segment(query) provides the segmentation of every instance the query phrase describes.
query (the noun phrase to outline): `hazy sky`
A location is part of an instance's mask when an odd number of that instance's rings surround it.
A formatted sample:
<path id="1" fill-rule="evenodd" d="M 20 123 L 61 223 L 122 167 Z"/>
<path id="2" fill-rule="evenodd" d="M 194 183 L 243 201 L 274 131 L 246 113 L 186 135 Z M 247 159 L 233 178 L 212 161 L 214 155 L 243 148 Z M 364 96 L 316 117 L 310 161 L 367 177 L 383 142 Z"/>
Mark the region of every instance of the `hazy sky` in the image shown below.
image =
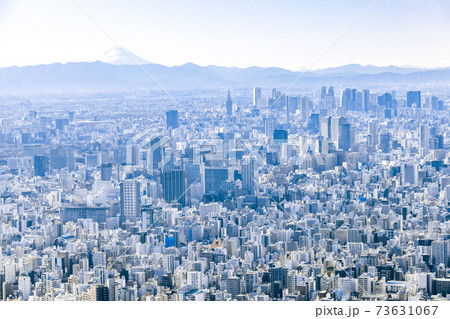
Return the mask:
<path id="1" fill-rule="evenodd" d="M 121 46 L 152 62 L 167 65 L 179 65 L 190 61 L 199 65 L 248 66 L 277 66 L 295 70 L 310 66 L 373 1 L 360 0 L 300 1 L 229 0 L 225 1 L 200 0 L 196 1 L 100 0 L 76 0 Z M 320 61 L 314 68 L 319 68 L 354 63 L 364 64 L 433 67 L 450 66 L 450 1 L 420 0 L 379 0 L 375 5 Z M 105 51 L 116 46 L 76 5 L 72 0 L 0 0 L 0 67 L 15 65 L 32 65 L 45 63 L 96 60 Z"/>

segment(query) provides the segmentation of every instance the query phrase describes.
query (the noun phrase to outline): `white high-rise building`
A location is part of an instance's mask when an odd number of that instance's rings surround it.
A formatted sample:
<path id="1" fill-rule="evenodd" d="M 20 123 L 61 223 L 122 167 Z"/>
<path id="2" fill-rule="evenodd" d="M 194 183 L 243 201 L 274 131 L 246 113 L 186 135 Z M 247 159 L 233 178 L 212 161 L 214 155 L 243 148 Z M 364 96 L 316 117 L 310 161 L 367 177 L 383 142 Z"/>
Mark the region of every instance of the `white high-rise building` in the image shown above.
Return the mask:
<path id="1" fill-rule="evenodd" d="M 19 291 L 22 296 L 23 300 L 27 301 L 29 299 L 31 292 L 31 284 L 30 277 L 29 277 L 25 275 L 21 275 L 20 277 L 19 275 L 18 285 Z"/>
<path id="2" fill-rule="evenodd" d="M 121 211 L 121 217 L 123 221 L 127 220 L 134 221 L 140 213 L 140 185 L 138 181 L 134 180 L 126 180 L 120 184 L 120 189 Z"/>
<path id="3" fill-rule="evenodd" d="M 4 267 L 5 277 L 5 281 L 9 283 L 15 283 L 16 281 L 16 266 L 17 265 L 9 263 L 11 264 L 5 264 Z"/>
<path id="4" fill-rule="evenodd" d="M 256 107 L 262 107 L 262 91 L 260 87 L 254 87 L 253 90 L 253 105 Z"/>

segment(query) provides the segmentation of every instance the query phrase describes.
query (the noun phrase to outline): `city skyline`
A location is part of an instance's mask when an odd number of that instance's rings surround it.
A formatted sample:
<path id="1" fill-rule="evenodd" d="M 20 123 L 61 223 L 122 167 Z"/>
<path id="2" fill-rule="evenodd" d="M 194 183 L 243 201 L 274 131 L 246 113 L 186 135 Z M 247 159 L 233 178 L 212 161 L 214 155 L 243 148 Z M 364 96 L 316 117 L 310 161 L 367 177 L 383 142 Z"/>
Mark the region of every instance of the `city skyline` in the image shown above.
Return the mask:
<path id="1" fill-rule="evenodd" d="M 450 4 L 443 1 L 406 0 L 283 1 L 212 2 L 208 1 L 60 1 L 0 1 L 0 115 L 0 301 L 310 301 L 305 312 L 320 316 L 442 315 L 450 300 L 450 69 Z M 371 301 L 354 306 L 331 307 L 322 302 Z M 448 301 L 430 306 L 417 301 Z M 33 66 L 1 67 L 11 64 L 37 64 Z M 202 313 L 212 314 L 199 302 Z M 283 303 L 271 303 L 279 310 Z"/>

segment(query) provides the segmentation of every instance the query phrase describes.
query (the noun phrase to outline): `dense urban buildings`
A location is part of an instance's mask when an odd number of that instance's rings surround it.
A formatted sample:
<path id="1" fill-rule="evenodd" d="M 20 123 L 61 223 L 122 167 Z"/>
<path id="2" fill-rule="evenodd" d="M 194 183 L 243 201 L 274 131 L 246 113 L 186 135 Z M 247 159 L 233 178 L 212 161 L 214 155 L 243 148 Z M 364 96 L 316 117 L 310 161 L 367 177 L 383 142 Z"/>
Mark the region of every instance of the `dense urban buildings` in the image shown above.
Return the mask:
<path id="1" fill-rule="evenodd" d="M 0 107 L 0 299 L 5 300 L 418 300 L 450 299 L 450 239 L 449 94 L 438 90 L 347 88 L 336 85 L 291 93 L 263 87 L 177 92 L 177 106 L 172 99 L 156 93 L 75 96 L 70 98 L 36 97 L 23 105 L 13 100 Z"/>

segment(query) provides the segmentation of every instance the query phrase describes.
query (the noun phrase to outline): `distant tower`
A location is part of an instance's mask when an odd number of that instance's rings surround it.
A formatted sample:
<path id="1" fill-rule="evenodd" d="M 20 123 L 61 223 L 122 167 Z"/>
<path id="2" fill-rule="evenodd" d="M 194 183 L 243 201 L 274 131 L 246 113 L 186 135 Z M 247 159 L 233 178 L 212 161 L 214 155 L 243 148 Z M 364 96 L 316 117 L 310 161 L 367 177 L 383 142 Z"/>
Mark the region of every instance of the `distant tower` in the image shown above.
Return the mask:
<path id="1" fill-rule="evenodd" d="M 426 124 L 421 124 L 420 127 L 420 145 L 422 156 L 426 156 L 429 152 L 430 140 L 430 129 L 428 125 Z"/>
<path id="2" fill-rule="evenodd" d="M 407 107 L 410 107 L 421 108 L 421 91 L 408 91 L 407 94 Z"/>
<path id="3" fill-rule="evenodd" d="M 229 88 L 228 90 L 226 104 L 226 111 L 228 116 L 231 116 L 232 114 L 232 101 L 231 96 Z"/>
<path id="4" fill-rule="evenodd" d="M 166 114 L 167 127 L 168 129 L 171 128 L 175 129 L 179 127 L 178 118 L 178 111 L 176 110 L 169 110 Z"/>
<path id="5" fill-rule="evenodd" d="M 255 174 L 256 162 L 254 158 L 250 156 L 247 156 L 243 158 L 242 169 L 242 187 L 243 189 L 248 191 L 253 192 L 253 191 L 255 184 Z"/>
<path id="6" fill-rule="evenodd" d="M 372 146 L 376 146 L 378 143 L 378 124 L 377 120 L 373 119 L 372 118 L 369 122 L 368 129 L 368 145 Z"/>
<path id="7" fill-rule="evenodd" d="M 253 90 L 253 105 L 258 108 L 262 106 L 262 91 L 260 87 L 254 87 Z"/>

